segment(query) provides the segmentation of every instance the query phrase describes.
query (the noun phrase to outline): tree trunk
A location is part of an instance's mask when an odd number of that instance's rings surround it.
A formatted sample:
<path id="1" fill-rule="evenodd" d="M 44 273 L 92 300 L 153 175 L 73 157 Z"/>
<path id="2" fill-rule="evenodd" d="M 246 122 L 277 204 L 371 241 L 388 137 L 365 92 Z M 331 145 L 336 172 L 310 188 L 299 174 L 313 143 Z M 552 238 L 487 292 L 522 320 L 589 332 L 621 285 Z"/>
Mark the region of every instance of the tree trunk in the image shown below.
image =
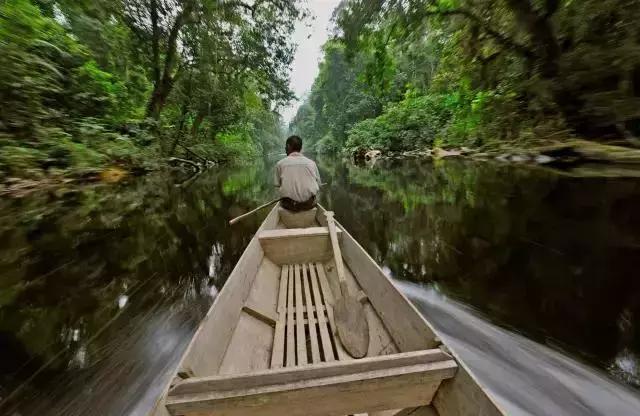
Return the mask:
<path id="1" fill-rule="evenodd" d="M 191 17 L 194 6 L 194 1 L 189 1 L 184 6 L 183 10 L 177 15 L 168 37 L 164 65 L 161 78 L 154 82 L 154 87 L 147 109 L 147 116 L 155 119 L 159 119 L 161 112 L 172 89 L 178 74 L 173 74 L 177 59 L 177 41 L 181 30 Z"/>
<path id="2" fill-rule="evenodd" d="M 175 134 L 175 136 L 169 150 L 169 155 L 173 155 L 180 139 L 181 138 L 188 111 L 188 108 L 186 104 L 183 104 L 181 108 L 181 114 L 178 128 Z"/>
<path id="3" fill-rule="evenodd" d="M 562 52 L 561 46 L 554 29 L 552 19 L 559 6 L 559 0 L 548 0 L 544 1 L 545 10 L 537 11 L 530 0 L 506 0 L 507 4 L 515 15 L 517 20 L 529 36 L 534 54 L 533 64 L 537 66 L 543 79 L 550 81 L 553 101 L 569 125 L 576 127 L 582 122 L 580 113 L 583 105 L 572 91 L 568 91 L 561 78 L 560 67 L 560 59 Z"/>
<path id="4" fill-rule="evenodd" d="M 150 14 L 152 26 L 152 49 L 153 80 L 156 85 L 160 82 L 161 77 L 160 58 L 160 29 L 158 23 L 158 11 L 157 0 L 151 0 L 150 5 Z"/>
<path id="5" fill-rule="evenodd" d="M 535 55 L 538 59 L 542 76 L 547 79 L 555 78 L 558 74 L 559 70 L 560 46 L 554 31 L 552 23 L 550 19 L 557 8 L 549 4 L 547 9 L 543 15 L 540 15 L 534 8 L 530 0 L 505 0 L 515 15 L 520 24 L 522 25 L 530 37 Z M 554 3 L 552 0 L 546 3 Z"/>
<path id="6" fill-rule="evenodd" d="M 155 85 L 147 108 L 147 116 L 155 119 L 159 119 L 161 112 L 172 89 L 174 84 L 175 78 L 165 72 L 163 77 L 158 84 Z"/>
<path id="7" fill-rule="evenodd" d="M 205 113 L 201 111 L 199 111 L 192 125 L 191 134 L 192 138 L 196 138 L 197 135 L 199 131 L 200 126 L 205 117 Z"/>

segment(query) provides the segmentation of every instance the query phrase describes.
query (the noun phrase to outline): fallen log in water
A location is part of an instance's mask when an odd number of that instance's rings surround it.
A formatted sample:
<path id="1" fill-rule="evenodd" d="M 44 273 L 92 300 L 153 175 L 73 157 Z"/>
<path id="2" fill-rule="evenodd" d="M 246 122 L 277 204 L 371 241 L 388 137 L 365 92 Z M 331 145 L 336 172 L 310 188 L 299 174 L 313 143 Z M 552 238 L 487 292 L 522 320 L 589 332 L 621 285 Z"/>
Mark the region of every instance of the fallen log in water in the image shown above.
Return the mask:
<path id="1" fill-rule="evenodd" d="M 193 168 L 195 172 L 198 172 L 202 170 L 202 166 L 199 164 L 190 160 L 176 157 L 171 157 L 169 158 L 168 159 L 168 163 L 172 165 L 179 164 L 179 163 L 188 165 Z"/>

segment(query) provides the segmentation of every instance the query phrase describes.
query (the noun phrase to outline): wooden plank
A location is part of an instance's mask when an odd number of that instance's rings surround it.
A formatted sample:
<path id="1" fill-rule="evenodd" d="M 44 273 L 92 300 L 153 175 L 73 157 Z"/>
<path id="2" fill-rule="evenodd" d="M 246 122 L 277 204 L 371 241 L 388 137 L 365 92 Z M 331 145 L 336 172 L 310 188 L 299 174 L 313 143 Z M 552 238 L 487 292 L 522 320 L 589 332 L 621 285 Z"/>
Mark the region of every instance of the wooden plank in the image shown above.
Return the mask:
<path id="1" fill-rule="evenodd" d="M 310 228 L 278 229 L 262 230 L 258 235 L 259 240 L 263 242 L 266 240 L 275 239 L 277 240 L 285 238 L 307 237 L 320 236 L 329 237 L 329 231 L 327 227 L 308 227 Z M 343 233 L 341 229 L 338 233 L 339 234 Z"/>
<path id="2" fill-rule="evenodd" d="M 396 414 L 400 411 L 397 409 L 393 409 L 395 410 L 388 410 L 372 412 L 367 414 L 367 416 L 396 416 Z M 401 416 L 405 416 L 404 414 Z M 413 409 L 415 408 L 410 408 Z"/>
<path id="3" fill-rule="evenodd" d="M 248 296 L 253 282 L 264 258 L 258 239 L 254 237 L 247 247 L 197 330 L 178 365 L 192 369 L 196 375 L 213 374 L 218 372 L 232 335 L 240 316 L 242 307 Z M 261 226 L 259 231 L 269 228 L 274 227 L 278 220 L 277 211 L 274 207 Z"/>
<path id="4" fill-rule="evenodd" d="M 296 319 L 296 333 L 297 365 L 306 365 L 308 360 L 307 359 L 306 340 L 303 307 L 303 301 L 300 272 L 300 265 L 296 263 L 294 267 L 295 281 L 295 297 Z"/>
<path id="5" fill-rule="evenodd" d="M 286 342 L 286 367 L 296 366 L 295 353 L 295 346 L 294 311 L 294 271 L 292 266 L 290 266 L 287 279 L 288 279 L 287 309 Z"/>
<path id="6" fill-rule="evenodd" d="M 216 376 L 189 378 L 183 381 L 171 390 L 171 395 L 194 394 L 220 390 L 233 390 L 243 388 L 252 388 L 267 384 L 281 384 L 316 379 L 326 377 L 332 377 L 372 371 L 383 370 L 398 367 L 405 367 L 423 364 L 447 362 L 455 364 L 451 356 L 439 349 L 430 349 L 432 350 L 419 351 L 375 357 L 366 357 L 362 359 L 337 362 L 328 362 L 299 367 L 275 369 L 248 374 L 228 376 Z"/>
<path id="7" fill-rule="evenodd" d="M 325 377 L 279 384 L 264 384 L 257 387 L 244 388 L 187 395 L 170 395 L 167 400 L 167 407 L 173 415 L 245 416 L 250 415 L 273 416 L 285 414 L 291 416 L 321 416 L 360 413 L 397 408 L 403 406 L 414 407 L 430 403 L 441 381 L 454 375 L 456 367 L 454 360 L 354 373 L 331 377 Z"/>
<path id="8" fill-rule="evenodd" d="M 327 312 L 329 323 L 335 344 L 339 360 L 348 360 L 353 359 L 344 349 L 339 339 L 332 308 L 334 300 L 328 281 L 325 274 L 324 267 L 321 263 L 316 263 L 316 267 L 318 274 L 320 285 L 324 298 L 327 303 Z"/>
<path id="9" fill-rule="evenodd" d="M 378 315 L 377 314 L 371 304 L 367 302 L 365 305 L 365 310 L 369 324 L 370 334 L 370 341 L 367 356 L 373 356 L 391 354 L 396 353 L 400 351 Z"/>
<path id="10" fill-rule="evenodd" d="M 273 348 L 272 352 L 271 367 L 274 368 L 280 368 L 283 366 L 284 358 L 284 334 L 286 323 L 286 305 L 287 291 L 288 265 L 284 265 L 281 269 L 280 285 L 279 288 L 277 313 L 278 311 L 278 320 L 276 323 Z"/>
<path id="11" fill-rule="evenodd" d="M 335 223 L 343 230 L 342 241 L 342 254 L 345 262 L 354 275 L 359 285 L 369 298 L 369 300 L 401 351 L 408 351 L 433 348 L 439 344 L 435 341 L 434 332 L 430 325 L 384 273 L 377 264 L 344 228 L 337 222 Z M 321 225 L 326 225 L 326 218 L 324 218 L 324 208 L 319 207 L 317 219 Z"/>
<path id="12" fill-rule="evenodd" d="M 274 335 L 273 326 L 274 320 L 272 314 L 266 311 L 275 311 L 278 276 L 280 268 L 268 259 L 264 257 L 254 280 L 250 293 L 241 310 L 245 312 L 240 317 L 238 325 L 234 331 L 230 342 L 220 367 L 220 372 L 231 373 L 256 368 L 263 368 L 263 357 L 265 350 L 269 352 L 268 366 L 269 364 Z M 259 323 L 243 319 L 247 313 L 253 317 L 272 327 L 264 328 Z M 263 298 L 267 296 L 271 299 L 261 299 L 255 288 L 260 289 Z M 244 354 L 253 355 L 250 359 L 245 358 Z M 242 321 L 243 326 L 239 327 Z M 251 331 L 255 331 L 255 335 Z"/>
<path id="13" fill-rule="evenodd" d="M 323 301 L 320 292 L 316 269 L 314 264 L 310 263 L 308 266 L 310 275 L 311 284 L 315 307 L 317 312 L 319 330 L 320 334 L 322 348 L 324 356 L 324 360 L 329 362 L 335 360 L 335 357 L 325 316 L 324 309 L 328 308 L 322 305 Z M 321 307 L 324 310 L 320 310 Z"/>
<path id="14" fill-rule="evenodd" d="M 497 416 L 506 415 L 506 412 L 502 411 L 489 394 L 482 388 L 473 375 L 459 359 L 453 354 L 459 364 L 459 370 L 455 377 L 442 384 L 436 396 L 433 401 L 433 405 L 440 415 L 453 416 L 466 416 L 472 414 L 476 414 L 484 416 Z"/>
<path id="15" fill-rule="evenodd" d="M 248 297 L 245 303 L 253 307 L 257 310 L 267 312 L 269 317 L 277 314 L 277 301 L 279 285 L 279 280 L 281 272 L 281 267 L 277 265 L 268 259 L 264 259 L 260 268 L 259 273 L 254 280 Z"/>
<path id="16" fill-rule="evenodd" d="M 436 416 L 440 415 L 438 413 L 433 406 L 434 405 L 431 405 L 427 406 L 423 406 L 415 409 L 410 413 L 406 414 L 408 415 L 413 416 Z M 400 416 L 404 416 L 402 415 L 397 415 Z"/>
<path id="17" fill-rule="evenodd" d="M 247 302 L 243 307 L 242 311 L 248 314 L 268 325 L 275 327 L 277 320 L 277 318 L 272 315 L 264 310 L 260 310 L 260 307 L 254 305 Z"/>
<path id="18" fill-rule="evenodd" d="M 311 306 L 309 309 L 306 304 L 303 307 L 303 311 L 305 314 L 310 312 L 309 311 L 315 312 L 316 315 L 320 313 L 324 313 L 325 309 L 325 307 L 321 305 L 317 306 Z M 309 268 L 307 264 L 303 264 L 307 271 Z"/>
<path id="19" fill-rule="evenodd" d="M 252 372 L 269 368 L 272 350 L 274 331 L 272 327 L 249 315 L 242 313 L 240 318 L 230 341 L 228 349 L 220 369 L 220 374 L 236 374 Z"/>
<path id="20" fill-rule="evenodd" d="M 312 363 L 320 363 L 320 354 L 317 336 L 317 329 L 315 316 L 315 310 L 312 303 L 309 272 L 307 264 L 302 264 L 302 279 L 304 288 L 306 312 L 307 316 L 311 349 Z M 320 313 L 324 313 L 321 310 Z"/>
<path id="21" fill-rule="evenodd" d="M 290 229 L 270 230 L 264 231 L 259 234 L 259 240 L 266 257 L 279 265 L 297 263 L 302 263 L 325 260 L 332 256 L 332 250 L 327 227 L 314 227 L 307 229 Z"/>
<path id="22" fill-rule="evenodd" d="M 368 415 L 370 416 L 438 416 L 438 414 L 434 408 L 430 405 L 428 406 L 423 406 L 415 408 L 411 408 L 391 410 L 387 411 L 375 412 Z"/>

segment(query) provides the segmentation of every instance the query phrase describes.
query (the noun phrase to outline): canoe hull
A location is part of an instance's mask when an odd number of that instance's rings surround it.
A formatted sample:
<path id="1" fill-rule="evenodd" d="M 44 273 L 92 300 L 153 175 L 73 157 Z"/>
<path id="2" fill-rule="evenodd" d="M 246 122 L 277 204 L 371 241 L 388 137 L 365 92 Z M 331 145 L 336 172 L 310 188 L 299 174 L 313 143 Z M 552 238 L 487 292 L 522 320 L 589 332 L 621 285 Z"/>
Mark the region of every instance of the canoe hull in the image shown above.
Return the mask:
<path id="1" fill-rule="evenodd" d="M 261 374 L 275 374 L 279 371 L 304 371 L 298 374 L 311 374 L 317 366 L 329 366 L 332 372 L 352 360 L 340 345 L 332 315 L 333 294 L 339 293 L 334 261 L 327 256 L 327 242 L 322 227 L 327 227 L 323 207 L 317 208 L 316 229 L 284 230 L 277 205 L 270 212 L 238 262 L 182 357 L 176 373 L 189 378 L 172 377 L 151 416 L 166 416 L 172 414 L 224 415 L 237 414 L 278 414 L 283 397 L 291 402 L 286 414 L 309 414 L 309 402 L 322 402 L 319 395 L 328 394 L 339 402 L 336 406 L 313 407 L 318 415 L 366 413 L 381 416 L 401 415 L 403 411 L 387 409 L 423 406 L 434 415 L 503 414 L 461 361 L 448 355 L 437 364 L 446 367 L 450 373 L 436 371 L 424 363 L 387 368 L 374 374 L 356 373 L 310 379 L 304 386 L 289 382 L 260 385 L 250 392 L 220 390 L 220 385 L 227 385 L 236 377 L 243 376 L 258 380 Z M 377 359 L 389 365 L 401 355 L 439 351 L 439 339 L 431 326 L 398 289 L 366 252 L 338 222 L 346 278 L 353 294 L 362 291 L 366 296 L 365 307 L 370 329 L 370 348 L 364 360 Z M 222 380 L 217 387 L 190 396 L 180 392 L 187 385 L 203 385 L 211 378 Z M 379 403 L 370 399 L 373 389 L 387 394 L 376 394 Z M 408 389 L 421 379 L 422 388 Z M 293 402 L 301 405 L 299 412 Z M 342 395 L 347 390 L 352 396 Z"/>

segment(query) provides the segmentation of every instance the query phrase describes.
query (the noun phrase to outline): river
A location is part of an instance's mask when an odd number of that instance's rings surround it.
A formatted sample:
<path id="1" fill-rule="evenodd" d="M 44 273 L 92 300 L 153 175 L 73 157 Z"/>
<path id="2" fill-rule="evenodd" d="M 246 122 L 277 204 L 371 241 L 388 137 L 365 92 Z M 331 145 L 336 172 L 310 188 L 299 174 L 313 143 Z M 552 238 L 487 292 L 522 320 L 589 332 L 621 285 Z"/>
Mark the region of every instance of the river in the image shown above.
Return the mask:
<path id="1" fill-rule="evenodd" d="M 477 373 L 511 414 L 634 414 L 640 406 L 640 221 L 640 178 L 574 177 L 543 169 L 487 162 L 394 160 L 368 167 L 320 158 L 319 168 L 326 183 L 320 200 L 378 262 Z M 178 172 L 159 172 L 113 184 L 96 184 L 70 190 L 43 191 L 18 199 L 0 200 L 0 413 L 15 415 L 144 415 L 175 365 L 196 327 L 267 212 L 229 228 L 228 219 L 272 198 L 271 161 L 257 160 L 249 165 L 211 169 L 193 180 Z"/>

